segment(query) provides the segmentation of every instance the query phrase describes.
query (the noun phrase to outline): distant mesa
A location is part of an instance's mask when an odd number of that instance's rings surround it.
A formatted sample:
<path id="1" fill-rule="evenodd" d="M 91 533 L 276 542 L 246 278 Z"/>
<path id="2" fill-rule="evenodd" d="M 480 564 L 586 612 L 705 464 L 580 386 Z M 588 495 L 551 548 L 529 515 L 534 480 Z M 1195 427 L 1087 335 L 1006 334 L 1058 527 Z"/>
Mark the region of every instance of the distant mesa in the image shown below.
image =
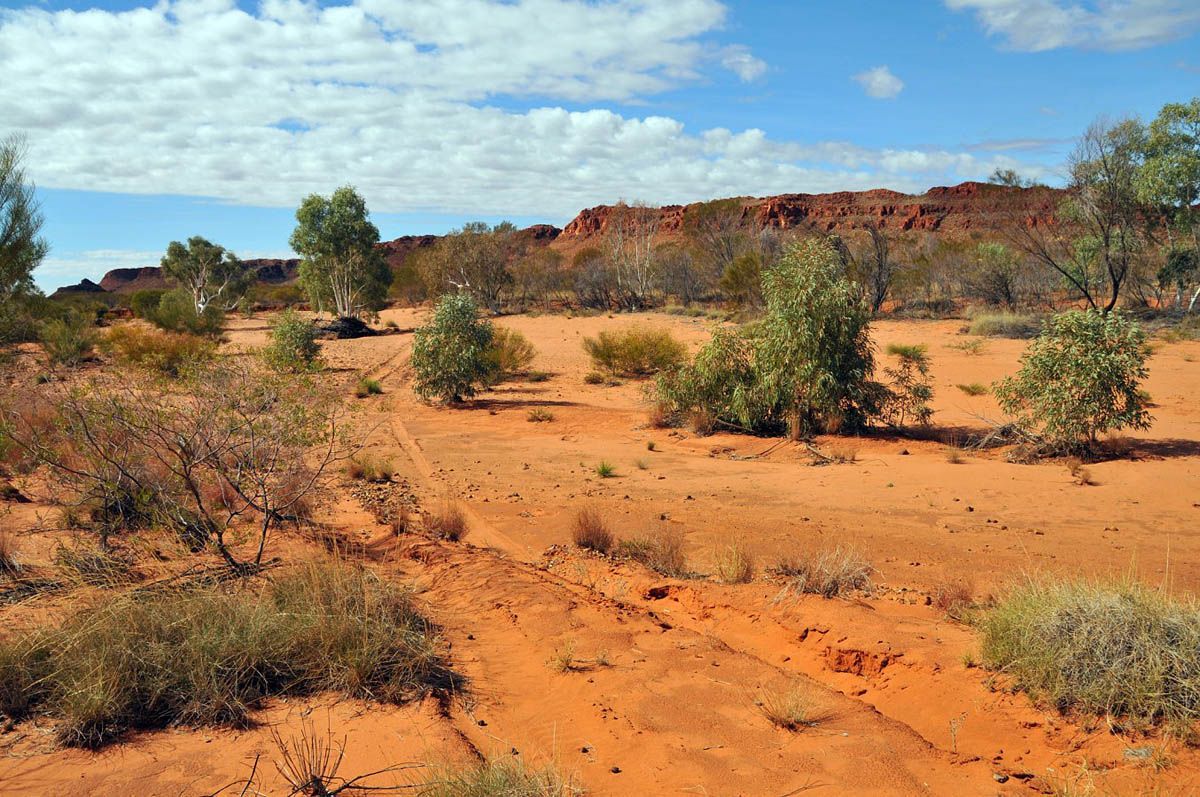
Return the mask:
<path id="1" fill-rule="evenodd" d="M 51 298 L 59 298 L 70 295 L 102 293 L 106 292 L 104 288 L 89 279 L 85 278 L 78 283 L 74 285 L 59 287 L 51 296 Z"/>
<path id="2" fill-rule="evenodd" d="M 744 223 L 767 227 L 844 233 L 875 227 L 891 232 L 923 232 L 957 239 L 1000 233 L 1017 218 L 1030 227 L 1055 223 L 1055 211 L 1065 191 L 1049 187 L 1015 188 L 971 181 L 952 186 L 931 188 L 923 194 L 911 195 L 886 189 L 810 194 L 788 194 L 765 197 L 737 197 Z M 537 224 L 518 231 L 533 246 L 547 246 L 569 252 L 587 246 L 605 234 L 615 206 L 605 205 L 583 210 L 562 229 L 546 224 Z M 106 292 L 127 293 L 145 289 L 165 289 L 170 287 L 158 267 L 118 268 L 106 273 L 98 287 Z M 295 282 L 298 276 L 299 259 L 254 259 L 245 261 L 256 271 L 258 282 L 277 285 Z M 378 244 L 389 264 L 396 269 L 411 253 L 434 245 L 441 235 L 408 235 Z M 659 238 L 666 240 L 681 234 L 688 216 L 706 203 L 660 207 Z M 69 293 L 95 292 L 95 283 L 85 280 L 78 285 L 60 289 Z"/>

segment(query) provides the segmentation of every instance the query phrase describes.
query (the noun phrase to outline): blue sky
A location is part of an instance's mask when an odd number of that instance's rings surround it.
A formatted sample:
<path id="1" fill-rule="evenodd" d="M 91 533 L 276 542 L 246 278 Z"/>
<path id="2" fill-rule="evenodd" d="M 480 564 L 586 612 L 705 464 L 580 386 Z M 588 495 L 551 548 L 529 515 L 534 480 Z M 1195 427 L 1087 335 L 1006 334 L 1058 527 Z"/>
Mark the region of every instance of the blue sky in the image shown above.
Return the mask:
<path id="1" fill-rule="evenodd" d="M 999 165 L 1054 183 L 1073 139 L 1098 115 L 1152 117 L 1162 104 L 1200 95 L 1200 4 L 1194 0 L 872 0 L 852 3 L 691 0 L 363 0 L 321 5 L 293 0 L 164 0 L 160 2 L 5 2 L 0 10 L 0 111 L 0 135 L 25 134 L 29 148 L 28 170 L 40 186 L 52 254 L 36 276 L 44 288 L 100 276 L 110 267 L 154 264 L 169 241 L 200 233 L 246 256 L 286 256 L 293 209 L 305 194 L 352 182 L 365 196 L 384 237 L 449 229 L 468 220 L 565 223 L 581 208 L 625 198 L 666 204 L 732 195 L 888 187 L 910 191 L 984 177 Z"/>

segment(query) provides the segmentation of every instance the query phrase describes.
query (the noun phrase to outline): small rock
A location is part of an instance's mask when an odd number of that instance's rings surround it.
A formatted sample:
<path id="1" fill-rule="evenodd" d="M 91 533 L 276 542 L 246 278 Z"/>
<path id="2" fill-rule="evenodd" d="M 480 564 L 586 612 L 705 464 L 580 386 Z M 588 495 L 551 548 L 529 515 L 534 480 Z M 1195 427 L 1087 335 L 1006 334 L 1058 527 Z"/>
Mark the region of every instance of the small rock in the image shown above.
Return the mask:
<path id="1" fill-rule="evenodd" d="M 1004 783 L 1009 780 L 1009 776 L 1005 774 L 1001 773 L 994 773 L 993 778 L 996 782 L 1000 783 Z"/>

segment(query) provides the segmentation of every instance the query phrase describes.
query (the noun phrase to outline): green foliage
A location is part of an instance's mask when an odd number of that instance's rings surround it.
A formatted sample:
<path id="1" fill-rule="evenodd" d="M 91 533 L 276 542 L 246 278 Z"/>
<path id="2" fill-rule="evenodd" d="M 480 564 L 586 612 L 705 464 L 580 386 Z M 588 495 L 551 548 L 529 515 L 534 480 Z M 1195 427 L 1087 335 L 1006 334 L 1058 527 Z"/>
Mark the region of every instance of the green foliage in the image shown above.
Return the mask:
<path id="1" fill-rule="evenodd" d="M 208 339 L 189 334 L 143 329 L 132 325 L 122 324 L 111 329 L 100 342 L 101 349 L 120 363 L 154 370 L 170 376 L 179 376 L 193 367 L 212 360 L 216 353 L 216 344 Z"/>
<path id="2" fill-rule="evenodd" d="M 161 297 L 158 306 L 148 320 L 163 330 L 215 338 L 220 336 L 225 318 L 224 310 L 216 304 L 208 304 L 203 311 L 198 312 L 191 296 L 180 289 L 164 293 Z"/>
<path id="3" fill-rule="evenodd" d="M 879 388 L 870 378 L 875 364 L 869 334 L 870 314 L 851 282 L 844 276 L 838 253 L 828 241 L 811 237 L 793 245 L 777 265 L 763 274 L 763 291 L 767 309 L 756 336 L 755 365 L 759 384 L 768 405 L 778 408 L 788 420 L 794 436 L 804 436 L 815 432 L 862 428 L 878 410 Z"/>
<path id="4" fill-rule="evenodd" d="M 43 220 L 34 185 L 27 180 L 23 165 L 26 144 L 22 138 L 11 136 L 0 140 L 0 346 L 12 342 L 24 310 L 19 301 L 25 297 L 40 295 L 34 285 L 32 275 L 49 250 L 48 242 L 40 235 Z"/>
<path id="5" fill-rule="evenodd" d="M 319 357 L 321 346 L 316 339 L 316 330 L 313 324 L 288 308 L 281 313 L 272 326 L 270 343 L 263 351 L 263 357 L 271 367 L 282 371 L 299 372 L 321 368 Z"/>
<path id="6" fill-rule="evenodd" d="M 617 475 L 614 466 L 605 461 L 601 461 L 594 469 L 595 473 L 602 478 L 612 478 Z"/>
<path id="7" fill-rule="evenodd" d="M 97 337 L 90 318 L 79 313 L 72 313 L 63 318 L 50 320 L 43 323 L 40 329 L 40 340 L 51 362 L 68 367 L 76 367 L 92 356 Z"/>
<path id="8" fill-rule="evenodd" d="M 993 389 L 1002 409 L 1029 430 L 1040 434 L 1051 449 L 1058 451 L 1076 451 L 1094 446 L 1099 434 L 1112 430 L 1149 428 L 1151 417 L 1146 408 L 1147 398 L 1139 386 L 1149 373 L 1146 364 L 1149 353 L 1141 327 L 1117 313 L 1105 314 L 1095 310 L 1073 311 L 1055 315 L 1023 354 L 1018 375 L 1000 381 Z"/>
<path id="9" fill-rule="evenodd" d="M 614 374 L 634 377 L 651 375 L 678 366 L 685 360 L 686 352 L 684 345 L 671 336 L 668 330 L 639 326 L 634 326 L 617 332 L 601 331 L 597 338 L 584 338 L 583 346 L 596 368 Z"/>
<path id="10" fill-rule="evenodd" d="M 314 193 L 306 197 L 296 212 L 297 225 L 289 239 L 292 249 L 301 255 L 300 278 L 315 308 L 332 307 L 339 317 L 357 317 L 365 311 L 374 311 L 383 305 L 392 274 L 377 247 L 380 232 L 370 220 L 365 201 L 352 186 L 342 186 L 327 198 Z"/>
<path id="11" fill-rule="evenodd" d="M 1192 601 L 1176 601 L 1161 592 L 1133 583 L 1099 584 L 1076 581 L 1060 582 L 1043 579 L 1026 582 L 1005 595 L 981 620 L 983 663 L 1015 679 L 1018 686 L 1061 710 L 1078 709 L 1107 717 L 1128 718 L 1148 723 L 1164 720 L 1189 724 L 1200 718 L 1200 612 Z"/>
<path id="12" fill-rule="evenodd" d="M 315 564 L 294 568 L 258 589 L 227 590 L 216 588 L 182 591 L 148 591 L 114 597 L 74 614 L 61 624 L 0 641 L 0 713 L 16 720 L 36 712 L 59 718 L 58 737 L 66 744 L 96 748 L 115 740 L 128 730 L 183 725 L 245 725 L 251 711 L 267 697 L 337 691 L 356 697 L 400 703 L 452 685 L 455 679 L 439 658 L 431 626 L 414 608 L 409 590 L 381 580 L 368 571 L 343 564 Z"/>
<path id="13" fill-rule="evenodd" d="M 891 426 L 901 428 L 910 423 L 926 425 L 934 412 L 929 404 L 933 397 L 933 390 L 930 373 L 930 362 L 925 345 L 910 345 L 892 344 L 887 347 L 887 353 L 898 358 L 898 367 L 886 367 L 885 372 L 891 381 L 888 393 L 882 405 L 882 418 Z"/>
<path id="14" fill-rule="evenodd" d="M 431 322 L 415 330 L 411 364 L 414 371 L 414 388 L 418 395 L 427 400 L 458 401 L 475 394 L 476 386 L 486 382 L 491 372 L 489 355 L 495 331 L 489 321 L 479 318 L 478 306 L 473 298 L 465 294 L 447 294 L 438 301 Z"/>
<path id="15" fill-rule="evenodd" d="M 1196 210 L 1200 202 L 1200 98 L 1193 98 L 1189 103 L 1171 103 L 1163 106 L 1158 115 L 1148 126 L 1143 144 L 1144 158 L 1135 181 L 1139 199 L 1149 206 L 1160 210 L 1169 226 L 1183 233 L 1194 231 L 1200 224 L 1200 211 Z"/>
<path id="16" fill-rule="evenodd" d="M 210 305 L 215 305 L 223 312 L 233 309 L 249 285 L 252 276 L 246 266 L 232 252 L 199 236 L 194 236 L 188 239 L 186 246 L 178 241 L 172 241 L 161 261 L 162 273 L 179 284 L 181 291 L 190 297 L 197 315 L 202 315 Z"/>
<path id="17" fill-rule="evenodd" d="M 487 352 L 487 357 L 491 382 L 498 382 L 527 371 L 536 355 L 536 347 L 519 331 L 505 327 L 494 327 L 492 342 Z"/>
<path id="18" fill-rule="evenodd" d="M 525 244 L 516 227 L 510 222 L 502 222 L 493 227 L 484 222 L 470 222 L 458 230 L 453 230 L 415 258 L 415 265 L 430 295 L 439 296 L 447 292 L 467 292 L 482 306 L 494 313 L 500 312 L 502 294 L 514 283 L 510 266 L 524 255 Z"/>
<path id="19" fill-rule="evenodd" d="M 142 289 L 134 292 L 130 297 L 130 308 L 135 317 L 152 321 L 160 303 L 167 291 L 155 289 Z"/>
<path id="20" fill-rule="evenodd" d="M 753 431 L 767 431 L 771 421 L 771 409 L 762 403 L 760 393 L 756 390 L 757 376 L 755 369 L 753 340 L 740 331 L 716 328 L 709 342 L 700 349 L 691 363 L 665 372 L 658 377 L 655 387 L 656 396 L 669 421 L 676 423 L 687 419 L 698 432 L 709 433 L 719 424 L 739 427 Z"/>
<path id="21" fill-rule="evenodd" d="M 720 277 L 719 286 L 721 290 L 736 306 L 747 307 L 759 307 L 762 303 L 762 260 L 756 253 L 746 253 L 736 257 L 724 269 Z"/>
<path id="22" fill-rule="evenodd" d="M 364 377 L 356 383 L 355 394 L 356 398 L 365 398 L 374 395 L 379 395 L 383 393 L 383 389 L 381 383 L 377 380 L 366 377 Z"/>

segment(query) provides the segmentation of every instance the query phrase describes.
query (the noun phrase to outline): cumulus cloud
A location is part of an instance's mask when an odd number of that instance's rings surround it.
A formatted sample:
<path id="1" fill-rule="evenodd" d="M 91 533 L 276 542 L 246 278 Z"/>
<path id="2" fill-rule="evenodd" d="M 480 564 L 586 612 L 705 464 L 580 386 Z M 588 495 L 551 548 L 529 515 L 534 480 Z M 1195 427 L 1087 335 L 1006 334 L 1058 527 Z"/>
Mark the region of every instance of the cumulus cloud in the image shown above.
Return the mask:
<path id="1" fill-rule="evenodd" d="M 905 86 L 904 82 L 890 71 L 889 67 L 885 65 L 867 70 L 854 76 L 853 79 L 861 85 L 868 96 L 879 99 L 890 99 L 899 95 Z"/>
<path id="2" fill-rule="evenodd" d="M 877 187 L 911 190 L 986 174 L 998 166 L 1018 166 L 1007 157 L 936 151 L 869 150 L 844 142 L 775 141 L 762 130 L 690 130 L 672 117 L 629 117 L 602 106 L 636 101 L 701 78 L 716 59 L 744 79 L 760 78 L 766 66 L 742 47 L 716 45 L 710 37 L 724 24 L 726 8 L 715 0 L 676 0 L 670 4 L 640 0 L 356 0 L 328 8 L 303 0 L 266 0 L 249 12 L 229 0 L 161 0 L 157 5 L 124 11 L 0 10 L 0 135 L 16 129 L 29 134 L 31 172 L 42 187 L 150 194 L 198 195 L 246 205 L 291 207 L 307 193 L 355 183 L 375 211 L 535 216 L 566 221 L 581 207 L 625 197 L 670 203 L 714 196 Z"/>
<path id="3" fill-rule="evenodd" d="M 1074 47 L 1112 51 L 1140 49 L 1185 37 L 1200 28 L 1200 4 L 1193 0 L 1093 0 L 1089 3 L 1070 0 L 944 0 L 947 7 L 957 11 L 974 11 L 976 17 L 990 35 L 1002 37 L 1009 48 L 1021 51 L 1042 51 L 1065 47 Z"/>

